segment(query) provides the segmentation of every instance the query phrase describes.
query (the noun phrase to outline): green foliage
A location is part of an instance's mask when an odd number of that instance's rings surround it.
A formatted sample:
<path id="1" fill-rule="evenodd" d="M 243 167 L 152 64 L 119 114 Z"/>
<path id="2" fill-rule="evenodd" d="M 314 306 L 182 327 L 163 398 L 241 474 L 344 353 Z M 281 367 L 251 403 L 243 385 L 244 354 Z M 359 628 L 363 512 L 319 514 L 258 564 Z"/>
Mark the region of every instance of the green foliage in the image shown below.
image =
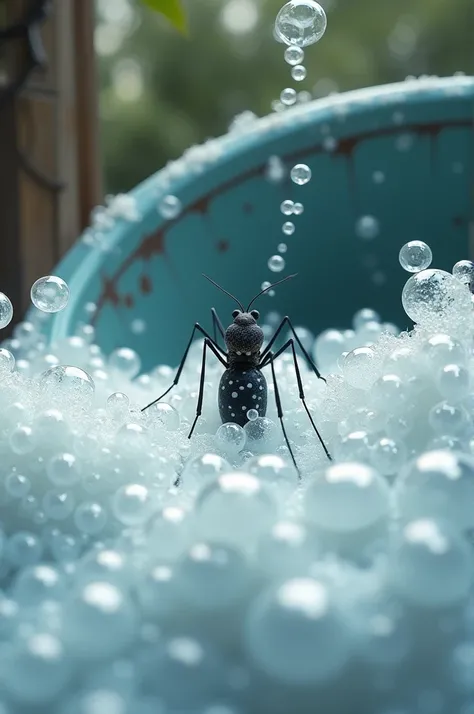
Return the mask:
<path id="1" fill-rule="evenodd" d="M 182 32 L 187 31 L 187 26 L 186 15 L 180 0 L 142 0 L 143 3 L 150 8 L 160 13 L 170 21 L 174 27 Z"/>
<path id="2" fill-rule="evenodd" d="M 116 53 L 101 57 L 99 65 L 101 78 L 102 138 L 107 187 L 111 191 L 127 190 L 180 154 L 190 145 L 224 133 L 235 115 L 248 109 L 259 115 L 269 113 L 272 102 L 286 85 L 311 92 L 315 95 L 402 80 L 408 75 L 432 74 L 447 75 L 460 69 L 473 74 L 472 31 L 474 24 L 474 0 L 320 0 L 328 11 L 328 29 L 320 42 L 306 51 L 307 80 L 293 83 L 288 65 L 283 61 L 283 47 L 274 40 L 272 34 L 274 19 L 284 0 L 195 0 L 187 5 L 192 31 L 186 39 L 165 25 L 158 14 L 150 13 L 139 3 L 133 2 L 135 19 Z M 130 60 L 140 65 L 143 93 L 129 102 L 119 97 L 115 83 L 117 68 Z"/>

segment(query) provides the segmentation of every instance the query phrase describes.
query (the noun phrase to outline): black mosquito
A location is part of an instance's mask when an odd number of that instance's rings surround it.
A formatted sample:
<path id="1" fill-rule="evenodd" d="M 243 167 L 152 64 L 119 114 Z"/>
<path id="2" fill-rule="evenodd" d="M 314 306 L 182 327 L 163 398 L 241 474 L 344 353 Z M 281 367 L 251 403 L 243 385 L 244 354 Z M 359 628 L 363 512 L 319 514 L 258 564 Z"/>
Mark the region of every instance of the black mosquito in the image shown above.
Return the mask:
<path id="1" fill-rule="evenodd" d="M 261 417 L 265 416 L 267 408 L 267 382 L 261 370 L 270 365 L 278 417 L 286 444 L 294 464 L 297 469 L 295 458 L 284 425 L 280 394 L 277 382 L 274 364 L 275 360 L 287 350 L 291 349 L 299 393 L 299 397 L 327 457 L 331 461 L 331 456 L 315 424 L 306 402 L 295 345 L 297 344 L 311 369 L 318 378 L 324 380 L 302 343 L 295 330 L 289 317 L 284 317 L 266 346 L 262 349 L 264 337 L 262 329 L 257 323 L 260 316 L 259 311 L 250 309 L 255 300 L 268 291 L 296 275 L 291 275 L 261 290 L 245 309 L 240 301 L 210 278 L 204 274 L 205 278 L 235 301 L 240 307 L 232 312 L 233 322 L 225 331 L 214 307 L 211 311 L 214 334 L 214 339 L 203 329 L 199 323 L 195 323 L 192 333 L 172 384 L 162 395 L 141 410 L 144 411 L 162 399 L 178 384 L 192 343 L 197 331 L 204 336 L 204 341 L 196 415 L 188 436 L 191 437 L 202 411 L 204 391 L 207 350 L 210 350 L 225 368 L 219 384 L 218 406 L 222 423 L 235 422 L 243 427 L 248 422 L 247 411 L 254 408 Z M 273 353 L 272 349 L 286 324 L 292 336 L 278 349 Z M 226 350 L 219 345 L 217 332 L 225 342 Z"/>

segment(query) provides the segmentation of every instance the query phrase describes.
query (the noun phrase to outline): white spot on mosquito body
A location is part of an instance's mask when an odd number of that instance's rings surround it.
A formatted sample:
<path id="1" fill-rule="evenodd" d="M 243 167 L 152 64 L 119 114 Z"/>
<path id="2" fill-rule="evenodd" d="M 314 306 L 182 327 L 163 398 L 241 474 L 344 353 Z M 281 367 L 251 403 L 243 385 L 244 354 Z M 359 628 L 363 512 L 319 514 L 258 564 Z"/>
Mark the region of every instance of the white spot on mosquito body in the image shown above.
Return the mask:
<path id="1" fill-rule="evenodd" d="M 245 387 L 241 386 L 240 385 L 239 390 L 243 390 L 244 388 Z"/>
<path id="2" fill-rule="evenodd" d="M 252 389 L 253 387 L 254 386 L 250 383 L 247 383 L 247 388 Z"/>

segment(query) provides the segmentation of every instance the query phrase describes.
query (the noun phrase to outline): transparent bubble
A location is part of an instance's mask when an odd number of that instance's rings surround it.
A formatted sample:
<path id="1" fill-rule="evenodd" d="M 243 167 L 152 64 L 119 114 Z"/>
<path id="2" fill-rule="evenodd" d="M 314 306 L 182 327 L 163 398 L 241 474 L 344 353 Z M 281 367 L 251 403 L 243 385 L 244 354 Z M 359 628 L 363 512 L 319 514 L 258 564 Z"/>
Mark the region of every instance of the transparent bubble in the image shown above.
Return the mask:
<path id="1" fill-rule="evenodd" d="M 279 253 L 284 254 L 287 252 L 287 248 L 288 248 L 287 244 L 283 243 L 279 243 L 277 248 Z"/>
<path id="2" fill-rule="evenodd" d="M 64 603 L 64 619 L 62 632 L 65 644 L 71 652 L 77 656 L 88 659 L 100 659 L 108 657 L 115 657 L 131 643 L 137 627 L 137 617 L 134 605 L 125 592 L 111 583 L 105 582 L 90 582 L 78 590 L 71 593 Z"/>
<path id="3" fill-rule="evenodd" d="M 285 261 L 280 255 L 276 255 L 271 256 L 268 261 L 268 265 L 269 269 L 273 272 L 281 272 L 285 267 Z"/>
<path id="4" fill-rule="evenodd" d="M 288 106 L 295 104 L 296 100 L 296 91 L 292 88 L 286 88 L 282 90 L 280 96 L 280 100 L 283 105 Z"/>
<path id="5" fill-rule="evenodd" d="M 11 565 L 19 569 L 27 566 L 36 564 L 41 558 L 43 551 L 43 546 L 38 536 L 32 533 L 24 531 L 19 531 L 10 536 L 5 545 L 5 555 Z"/>
<path id="6" fill-rule="evenodd" d="M 180 416 L 178 411 L 168 403 L 160 401 L 154 404 L 146 410 L 145 414 L 150 424 L 165 429 L 166 431 L 173 432 L 178 430 L 180 425 Z"/>
<path id="7" fill-rule="evenodd" d="M 396 588 L 408 601 L 418 606 L 436 608 L 456 605 L 468 595 L 472 579 L 471 550 L 467 541 L 447 524 L 429 519 L 423 519 L 410 522 L 404 528 L 394 547 L 389 572 Z"/>
<path id="8" fill-rule="evenodd" d="M 457 364 L 448 364 L 441 369 L 436 378 L 436 384 L 441 395 L 447 400 L 452 403 L 463 400 L 470 391 L 470 373 L 464 366 Z"/>
<path id="9" fill-rule="evenodd" d="M 259 416 L 258 411 L 255 409 L 251 409 L 247 411 L 247 417 L 249 421 L 255 421 Z"/>
<path id="10" fill-rule="evenodd" d="M 256 477 L 247 473 L 235 471 L 219 476 L 216 482 L 211 484 L 202 491 L 196 505 L 197 529 L 200 537 L 206 540 L 213 540 L 232 545 L 240 549 L 255 544 L 259 536 L 270 527 L 276 516 L 276 506 L 271 496 Z M 243 531 L 242 527 L 243 523 L 247 524 Z"/>
<path id="11" fill-rule="evenodd" d="M 13 317 L 13 308 L 12 304 L 10 300 L 4 293 L 0 292 L 0 329 L 5 328 L 11 321 Z"/>
<path id="12" fill-rule="evenodd" d="M 295 230 L 295 226 L 293 222 L 289 221 L 287 221 L 283 224 L 282 228 L 282 232 L 286 235 L 289 236 L 294 234 Z"/>
<path id="13" fill-rule="evenodd" d="M 474 262 L 467 260 L 461 260 L 456 263 L 453 268 L 452 271 L 453 276 L 471 289 L 474 287 Z"/>
<path id="14" fill-rule="evenodd" d="M 378 364 L 377 358 L 375 352 L 369 347 L 361 347 L 353 350 L 346 355 L 341 365 L 342 372 L 347 383 L 354 387 L 361 389 L 368 389 L 377 380 L 378 374 L 377 370 Z"/>
<path id="15" fill-rule="evenodd" d="M 338 359 L 345 349 L 346 341 L 342 333 L 338 330 L 330 329 L 320 333 L 316 339 L 313 350 L 313 356 L 316 362 L 323 371 L 331 371 L 336 364 Z"/>
<path id="16" fill-rule="evenodd" d="M 46 276 L 37 280 L 30 289 L 31 301 L 36 308 L 46 313 L 55 313 L 64 309 L 67 305 L 69 298 L 69 288 L 65 281 L 56 276 Z"/>
<path id="17" fill-rule="evenodd" d="M 149 531 L 149 539 L 154 557 L 168 560 L 177 558 L 186 550 L 189 545 L 191 535 L 191 518 L 188 511 L 178 506 L 167 506 L 154 518 L 150 524 Z"/>
<path id="18" fill-rule="evenodd" d="M 340 463 L 329 467 L 324 474 L 318 477 L 309 487 L 305 506 L 307 519 L 328 532 L 344 533 L 355 532 L 373 525 L 385 519 L 388 515 L 390 504 L 390 491 L 387 482 L 370 466 L 357 463 Z"/>
<path id="19" fill-rule="evenodd" d="M 71 486 L 79 481 L 81 474 L 81 470 L 78 462 L 75 456 L 69 453 L 61 453 L 51 458 L 47 465 L 47 474 L 50 481 L 55 485 L 59 487 L 67 487 Z"/>
<path id="20" fill-rule="evenodd" d="M 442 270 L 428 269 L 415 274 L 408 280 L 403 289 L 402 296 L 402 302 L 405 312 L 413 321 L 422 325 L 429 325 L 435 320 L 444 324 L 455 323 L 459 321 L 459 316 L 472 311 L 470 294 L 466 287 L 450 274 Z"/>
<path id="21" fill-rule="evenodd" d="M 351 639 L 333 604 L 329 592 L 323 583 L 309 578 L 295 578 L 273 586 L 259 595 L 251 604 L 244 623 L 244 646 L 248 657 L 258 669 L 273 680 L 295 686 L 314 686 L 315 683 L 333 679 L 345 666 L 351 653 Z"/>
<path id="22" fill-rule="evenodd" d="M 139 526 L 146 522 L 152 514 L 153 508 L 153 501 L 147 488 L 140 484 L 131 484 L 120 487 L 114 496 L 112 503 L 112 509 L 115 516 L 121 523 L 127 526 Z"/>
<path id="23" fill-rule="evenodd" d="M 254 453 L 269 452 L 278 445 L 281 439 L 280 435 L 280 431 L 277 425 L 273 421 L 266 417 L 257 417 L 259 418 L 246 423 L 244 429 L 247 435 L 247 448 Z"/>
<path id="24" fill-rule="evenodd" d="M 303 204 L 299 202 L 295 202 L 293 209 L 294 216 L 295 215 L 300 215 L 304 212 L 304 208 Z"/>
<path id="25" fill-rule="evenodd" d="M 422 241 L 415 240 L 407 243 L 402 247 L 399 253 L 399 262 L 403 269 L 409 272 L 414 273 L 427 269 L 430 265 L 432 261 L 432 252 L 430 247 Z"/>
<path id="26" fill-rule="evenodd" d="M 64 521 L 73 513 L 75 506 L 75 500 L 72 492 L 56 490 L 49 490 L 44 495 L 42 501 L 43 510 L 48 519 L 56 521 Z"/>
<path id="27" fill-rule="evenodd" d="M 379 235 L 380 229 L 379 222 L 374 216 L 366 215 L 359 218 L 356 223 L 356 235 L 360 238 L 364 240 L 373 240 Z"/>
<path id="28" fill-rule="evenodd" d="M 132 379 L 139 373 L 141 366 L 141 362 L 137 353 L 133 350 L 129 348 L 120 348 L 111 353 L 108 363 L 110 370 L 117 373 L 121 376 Z"/>
<path id="29" fill-rule="evenodd" d="M 225 609 L 238 603 L 246 593 L 250 583 L 250 572 L 244 556 L 236 549 L 224 544 L 207 542 L 197 542 L 179 559 L 177 566 L 177 570 L 179 586 L 179 597 L 188 607 L 192 607 L 198 610 L 211 613 Z"/>
<path id="30" fill-rule="evenodd" d="M 407 449 L 403 442 L 386 437 L 382 437 L 371 445 L 370 455 L 370 459 L 373 466 L 381 475 L 388 476 L 398 473 L 399 469 L 403 466 L 407 458 Z"/>
<path id="31" fill-rule="evenodd" d="M 5 490 L 11 497 L 16 499 L 25 497 L 31 491 L 31 482 L 29 478 L 13 470 L 5 479 Z"/>
<path id="32" fill-rule="evenodd" d="M 451 404 L 445 401 L 443 401 L 431 408 L 428 415 L 428 420 L 430 425 L 435 432 L 441 436 L 456 436 L 462 434 L 471 421 L 465 408 L 459 404 Z"/>
<path id="33" fill-rule="evenodd" d="M 4 674 L 7 692 L 21 705 L 37 707 L 50 702 L 64 690 L 72 675 L 72 664 L 65 651 L 63 644 L 54 634 L 40 631 L 14 641 L 9 656 L 6 660 Z"/>
<path id="34" fill-rule="evenodd" d="M 55 398 L 60 398 L 62 403 L 67 403 L 68 400 L 78 401 L 82 403 L 90 403 L 94 397 L 95 387 L 93 380 L 88 373 L 78 367 L 57 365 L 52 367 L 42 374 L 40 380 L 40 385 L 45 395 Z"/>
<path id="35" fill-rule="evenodd" d="M 358 331 L 362 329 L 367 323 L 376 322 L 380 322 L 380 315 L 372 309 L 368 308 L 364 308 L 355 313 L 353 320 L 353 324 L 354 330 Z"/>
<path id="36" fill-rule="evenodd" d="M 288 484 L 294 489 L 298 484 L 298 475 L 294 466 L 277 454 L 264 454 L 251 458 L 244 466 L 248 472 L 255 475 L 262 481 L 274 486 Z"/>
<path id="37" fill-rule="evenodd" d="M 285 60 L 288 64 L 293 66 L 302 63 L 304 59 L 304 50 L 300 47 L 296 45 L 291 45 L 285 49 L 284 56 Z"/>
<path id="38" fill-rule="evenodd" d="M 66 592 L 66 582 L 64 577 L 57 568 L 45 564 L 26 567 L 20 572 L 17 577 L 13 586 L 13 596 L 18 603 L 23 606 L 36 606 L 43 601 L 48 600 L 62 600 Z"/>
<path id="39" fill-rule="evenodd" d="M 360 430 L 350 432 L 337 443 L 335 447 L 335 455 L 338 461 L 368 463 L 370 460 L 370 452 L 369 437 L 366 431 Z"/>
<path id="40" fill-rule="evenodd" d="M 99 503 L 89 502 L 82 502 L 76 509 L 74 515 L 74 522 L 77 528 L 81 533 L 85 533 L 91 535 L 96 535 L 103 530 L 107 522 L 107 512 Z"/>
<path id="41" fill-rule="evenodd" d="M 438 333 L 429 338 L 427 342 L 423 343 L 422 348 L 422 352 L 433 366 L 439 369 L 450 364 L 465 364 L 466 360 L 466 351 L 462 343 L 446 334 Z"/>
<path id="42" fill-rule="evenodd" d="M 397 478 L 395 490 L 396 502 L 401 516 L 406 520 L 416 518 L 430 518 L 446 520 L 463 529 L 474 528 L 474 512 L 471 506 L 474 495 L 474 459 L 471 455 L 451 452 L 444 450 L 436 450 L 423 453 L 404 468 Z"/>
<path id="43" fill-rule="evenodd" d="M 292 68 L 291 73 L 292 78 L 296 81 L 302 81 L 306 78 L 307 74 L 306 66 L 302 65 L 297 65 Z"/>
<path id="44" fill-rule="evenodd" d="M 246 442 L 246 434 L 244 430 L 240 425 L 233 423 L 225 423 L 220 426 L 216 433 L 216 446 L 225 453 L 233 456 L 243 450 Z"/>
<path id="45" fill-rule="evenodd" d="M 167 220 L 171 220 L 177 217 L 181 213 L 182 207 L 181 201 L 176 196 L 172 195 L 165 195 L 159 202 L 158 206 L 158 210 L 160 214 L 163 218 Z"/>
<path id="46" fill-rule="evenodd" d="M 107 400 L 106 407 L 108 412 L 112 418 L 119 418 L 128 414 L 129 412 L 129 405 L 130 401 L 127 395 L 121 392 L 115 392 L 109 396 Z"/>
<path id="47" fill-rule="evenodd" d="M 293 213 L 294 203 L 292 200 L 284 200 L 281 204 L 280 209 L 282 214 L 287 216 L 292 214 Z"/>
<path id="48" fill-rule="evenodd" d="M 295 45 L 299 47 L 304 47 L 312 44 L 320 40 L 324 34 L 327 24 L 327 19 L 324 10 L 318 3 L 313 0 L 291 0 L 280 9 L 275 22 L 275 31 L 278 38 L 284 43 L 290 46 Z"/>
<path id="49" fill-rule="evenodd" d="M 26 425 L 18 425 L 11 433 L 9 439 L 10 447 L 15 454 L 22 455 L 30 453 L 36 448 L 37 444 L 36 434 L 30 426 Z"/>
<path id="50" fill-rule="evenodd" d="M 208 453 L 194 457 L 185 464 L 182 474 L 183 483 L 190 481 L 198 485 L 204 485 L 215 480 L 221 474 L 230 470 L 230 464 L 222 457 L 216 454 L 211 453 Z"/>
<path id="51" fill-rule="evenodd" d="M 290 174 L 292 180 L 295 184 L 299 185 L 303 185 L 309 182 L 311 178 L 312 174 L 311 169 L 305 164 L 297 164 L 291 169 Z"/>
<path id="52" fill-rule="evenodd" d="M 373 174 L 373 179 L 374 183 L 379 184 L 380 184 L 384 183 L 385 179 L 385 174 L 381 171 L 375 171 Z"/>
<path id="53" fill-rule="evenodd" d="M 0 375 L 5 375 L 10 373 L 14 371 L 15 365 L 15 358 L 13 354 L 8 350 L 4 348 L 0 348 Z"/>
<path id="54" fill-rule="evenodd" d="M 388 404 L 390 404 L 391 416 L 403 410 L 406 405 L 409 393 L 406 384 L 397 375 L 391 374 L 385 374 L 375 382 L 372 393 L 372 398 L 374 406 L 381 409 L 385 409 Z"/>

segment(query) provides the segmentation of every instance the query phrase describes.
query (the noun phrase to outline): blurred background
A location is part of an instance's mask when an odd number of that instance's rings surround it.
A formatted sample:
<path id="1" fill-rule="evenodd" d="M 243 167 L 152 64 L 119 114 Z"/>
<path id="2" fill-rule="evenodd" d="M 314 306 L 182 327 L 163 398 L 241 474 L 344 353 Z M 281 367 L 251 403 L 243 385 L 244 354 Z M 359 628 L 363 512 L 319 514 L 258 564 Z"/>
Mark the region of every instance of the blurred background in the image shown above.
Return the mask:
<path id="1" fill-rule="evenodd" d="M 283 59 L 283 47 L 273 38 L 273 24 L 283 0 L 188 0 L 185 5 L 189 18 L 189 35 L 182 37 L 159 16 L 142 6 L 138 0 L 97 0 L 94 45 L 98 60 L 100 97 L 100 141 L 106 191 L 112 193 L 128 190 L 193 144 L 224 133 L 233 117 L 245 110 L 266 115 L 285 85 L 296 86 L 302 93 L 302 100 L 360 87 L 400 81 L 411 75 L 433 74 L 443 76 L 459 72 L 474 74 L 474 0 L 320 0 L 328 15 L 328 28 L 322 40 L 306 51 L 307 79 L 299 83 L 292 82 L 288 67 Z"/>

